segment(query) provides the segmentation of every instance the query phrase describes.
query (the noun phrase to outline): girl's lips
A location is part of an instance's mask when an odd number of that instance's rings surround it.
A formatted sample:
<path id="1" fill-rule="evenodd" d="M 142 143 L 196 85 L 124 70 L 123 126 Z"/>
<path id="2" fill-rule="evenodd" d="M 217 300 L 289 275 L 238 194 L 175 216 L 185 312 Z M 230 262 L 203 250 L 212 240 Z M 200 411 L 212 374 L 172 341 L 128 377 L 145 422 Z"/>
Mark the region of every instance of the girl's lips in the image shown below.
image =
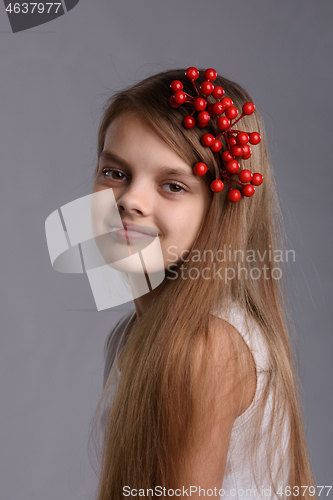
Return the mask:
<path id="1" fill-rule="evenodd" d="M 151 228 L 144 226 L 128 225 L 128 227 L 125 223 L 123 227 L 115 226 L 109 226 L 114 236 L 122 240 L 133 239 L 143 239 L 152 238 L 158 236 L 157 231 Z"/>

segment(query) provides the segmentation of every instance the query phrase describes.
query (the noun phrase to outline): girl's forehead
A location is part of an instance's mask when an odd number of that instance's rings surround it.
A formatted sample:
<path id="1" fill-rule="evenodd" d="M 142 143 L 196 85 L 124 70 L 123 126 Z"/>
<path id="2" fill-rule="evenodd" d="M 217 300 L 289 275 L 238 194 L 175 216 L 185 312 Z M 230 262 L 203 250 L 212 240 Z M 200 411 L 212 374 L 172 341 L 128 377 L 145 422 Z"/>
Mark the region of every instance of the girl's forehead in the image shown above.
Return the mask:
<path id="1" fill-rule="evenodd" d="M 106 129 L 104 136 L 104 140 L 103 149 L 107 148 L 111 144 L 116 144 L 118 149 L 122 145 L 126 150 L 128 145 L 132 146 L 136 143 L 140 148 L 143 142 L 150 145 L 156 151 L 158 147 L 161 153 L 171 155 L 175 158 L 179 159 L 192 169 L 193 165 L 201 159 L 196 150 L 184 137 L 177 128 L 164 121 L 163 117 L 157 116 L 151 124 L 139 111 L 133 110 L 126 110 L 114 118 Z"/>
<path id="2" fill-rule="evenodd" d="M 120 140 L 126 141 L 127 140 L 136 142 L 138 138 L 160 143 L 163 145 L 167 146 L 166 142 L 162 140 L 156 132 L 149 126 L 147 122 L 134 113 L 127 112 L 118 116 L 111 122 L 106 131 L 105 138 L 105 142 L 115 142 L 118 144 Z"/>
<path id="3" fill-rule="evenodd" d="M 185 162 L 177 152 L 163 140 L 147 122 L 135 114 L 130 113 L 126 113 L 115 118 L 110 124 L 106 131 L 103 150 L 112 152 L 120 155 L 125 158 L 145 158 L 150 161 L 165 163 L 169 162 L 173 164 L 178 165 L 192 173 L 192 169 L 189 163 Z"/>
<path id="4" fill-rule="evenodd" d="M 140 116 L 138 112 L 132 111 L 127 110 L 119 114 L 112 120 L 107 129 L 107 131 L 110 129 L 119 129 L 119 128 L 131 126 L 150 131 L 151 133 L 155 133 L 154 132 L 153 128 L 149 125 L 149 121 Z"/>

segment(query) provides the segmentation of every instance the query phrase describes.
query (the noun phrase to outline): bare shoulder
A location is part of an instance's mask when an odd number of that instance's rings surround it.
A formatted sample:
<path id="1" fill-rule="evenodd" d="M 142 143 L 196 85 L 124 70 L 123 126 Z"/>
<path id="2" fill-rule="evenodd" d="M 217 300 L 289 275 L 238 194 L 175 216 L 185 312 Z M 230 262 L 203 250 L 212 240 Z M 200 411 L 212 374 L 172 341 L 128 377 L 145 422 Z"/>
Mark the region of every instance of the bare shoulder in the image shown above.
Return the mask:
<path id="1" fill-rule="evenodd" d="M 250 405 L 254 397 L 256 388 L 256 370 L 254 360 L 250 350 L 240 333 L 228 322 L 214 315 L 210 315 L 209 326 L 209 335 L 207 341 L 201 339 L 198 344 L 195 357 L 194 366 L 194 372 L 199 377 L 204 377 L 212 398 L 218 407 L 228 407 L 228 412 L 230 412 L 230 418 L 235 418 L 242 414 Z"/>
<path id="2" fill-rule="evenodd" d="M 237 330 L 225 321 L 215 316 L 211 316 L 209 325 L 208 338 L 200 336 L 194 350 L 194 356 L 192 360 L 192 404 L 190 432 L 190 443 L 179 474 L 181 480 L 180 484 L 200 486 L 207 489 L 221 488 L 234 421 L 250 404 L 254 396 L 256 385 L 256 378 L 254 361 L 247 345 Z"/>

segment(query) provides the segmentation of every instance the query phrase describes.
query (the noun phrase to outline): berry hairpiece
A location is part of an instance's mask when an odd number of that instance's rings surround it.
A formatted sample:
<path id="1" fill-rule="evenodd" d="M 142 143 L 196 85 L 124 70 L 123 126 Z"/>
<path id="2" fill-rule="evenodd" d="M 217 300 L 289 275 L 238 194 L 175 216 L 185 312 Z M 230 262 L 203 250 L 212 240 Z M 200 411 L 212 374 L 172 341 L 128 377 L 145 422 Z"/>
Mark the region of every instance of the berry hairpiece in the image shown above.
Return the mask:
<path id="1" fill-rule="evenodd" d="M 192 83 L 196 93 L 194 97 L 183 91 L 183 83 L 178 80 L 172 81 L 170 87 L 173 93 L 169 100 L 170 107 L 177 108 L 185 103 L 190 103 L 194 108 L 191 114 L 184 117 L 183 126 L 189 130 L 196 125 L 200 128 L 206 128 L 212 118 L 216 119 L 216 125 L 220 132 L 216 137 L 210 133 L 203 134 L 201 138 L 201 144 L 211 149 L 215 156 L 219 171 L 219 178 L 210 183 L 212 191 L 219 192 L 223 190 L 225 181 L 229 187 L 227 198 L 233 202 L 238 202 L 242 195 L 249 197 L 255 193 L 255 186 L 259 186 L 263 181 L 263 176 L 259 173 L 253 173 L 246 169 L 240 170 L 240 165 L 236 158 L 248 159 L 251 155 L 251 149 L 249 144 L 256 145 L 262 140 L 258 132 L 247 133 L 239 130 L 234 130 L 233 126 L 246 115 L 251 115 L 255 109 L 253 102 L 248 102 L 243 105 L 241 116 L 237 119 L 238 111 L 229 97 L 224 97 L 225 91 L 221 86 L 214 86 L 212 82 L 217 79 L 217 72 L 211 67 L 204 72 L 205 81 L 197 88 L 195 81 L 199 76 L 198 68 L 191 67 L 186 70 L 185 75 Z M 194 165 L 193 170 L 196 175 L 203 176 L 209 170 L 203 162 L 199 162 Z M 224 136 L 228 148 L 222 152 L 222 143 L 220 138 Z M 241 186 L 240 190 L 231 187 L 230 181 L 234 182 Z M 217 101 L 212 104 L 207 102 L 207 96 L 211 96 Z M 237 175 L 239 180 L 231 179 L 231 175 Z"/>

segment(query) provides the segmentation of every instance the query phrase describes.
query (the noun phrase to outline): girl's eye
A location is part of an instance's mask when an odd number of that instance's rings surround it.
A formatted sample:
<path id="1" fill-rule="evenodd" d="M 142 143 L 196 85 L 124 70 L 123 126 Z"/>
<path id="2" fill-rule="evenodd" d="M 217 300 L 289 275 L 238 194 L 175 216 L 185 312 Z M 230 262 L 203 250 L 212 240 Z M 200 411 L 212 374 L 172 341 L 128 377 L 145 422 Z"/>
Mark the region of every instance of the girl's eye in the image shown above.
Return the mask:
<path id="1" fill-rule="evenodd" d="M 177 184 L 173 183 L 167 183 L 163 185 L 166 186 L 170 186 L 170 190 L 166 190 L 173 193 L 178 193 L 186 190 L 181 186 Z"/>
<path id="2" fill-rule="evenodd" d="M 105 169 L 102 171 L 103 175 L 113 180 L 127 180 L 126 175 L 119 171 L 113 169 L 107 168 L 109 169 Z"/>
<path id="3" fill-rule="evenodd" d="M 128 180 L 127 176 L 122 172 L 111 168 L 107 168 L 102 171 L 103 176 L 104 176 L 112 180 L 116 180 L 123 181 Z M 179 193 L 183 191 L 187 191 L 180 185 L 175 183 L 166 183 L 162 186 L 169 186 L 169 189 L 165 189 L 169 192 L 172 193 Z"/>

